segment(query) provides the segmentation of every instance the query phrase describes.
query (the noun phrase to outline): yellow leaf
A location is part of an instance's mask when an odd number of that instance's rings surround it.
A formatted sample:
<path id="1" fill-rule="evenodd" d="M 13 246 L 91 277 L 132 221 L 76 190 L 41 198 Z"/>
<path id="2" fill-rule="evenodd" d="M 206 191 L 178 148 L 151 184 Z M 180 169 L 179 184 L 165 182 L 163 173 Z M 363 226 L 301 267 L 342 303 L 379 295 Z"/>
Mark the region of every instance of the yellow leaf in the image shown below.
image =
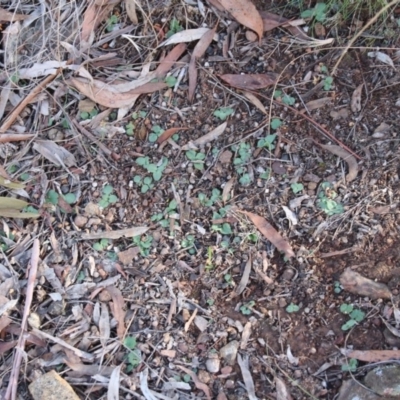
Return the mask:
<path id="1" fill-rule="evenodd" d="M 26 201 L 8 197 L 0 197 L 0 209 L 9 209 L 20 210 L 28 206 L 28 204 Z"/>
<path id="2" fill-rule="evenodd" d="M 26 186 L 24 184 L 20 183 L 15 183 L 8 180 L 3 177 L 0 176 L 0 185 L 4 186 L 11 189 L 22 189 Z"/>

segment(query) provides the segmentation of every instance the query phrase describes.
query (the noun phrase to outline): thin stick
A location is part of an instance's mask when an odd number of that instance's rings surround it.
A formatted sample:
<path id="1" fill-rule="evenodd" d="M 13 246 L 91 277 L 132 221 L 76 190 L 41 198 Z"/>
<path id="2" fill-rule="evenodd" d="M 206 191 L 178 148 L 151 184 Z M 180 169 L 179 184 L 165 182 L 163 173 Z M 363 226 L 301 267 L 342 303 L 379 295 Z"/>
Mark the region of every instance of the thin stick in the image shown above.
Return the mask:
<path id="1" fill-rule="evenodd" d="M 32 99 L 36 96 L 50 83 L 57 77 L 61 69 L 58 69 L 56 73 L 48 76 L 37 85 L 13 110 L 6 118 L 0 128 L 0 134 L 3 134 L 9 129 L 16 119 L 21 113 L 24 108 L 29 104 Z"/>
<path id="2" fill-rule="evenodd" d="M 108 156 L 110 156 L 116 161 L 120 159 L 120 155 L 117 154 L 113 152 L 109 149 L 102 143 L 90 132 L 82 126 L 75 120 L 77 119 L 72 119 L 73 124 L 74 124 L 79 131 L 95 143 L 102 151 L 102 152 Z"/>
<path id="3" fill-rule="evenodd" d="M 22 363 L 22 357 L 24 350 L 26 337 L 25 332 L 27 326 L 27 322 L 33 297 L 34 286 L 37 273 L 40 251 L 39 240 L 35 239 L 33 243 L 32 253 L 30 262 L 25 304 L 21 326 L 21 332 L 16 349 L 15 347 L 16 352 L 14 356 L 13 365 L 7 390 L 5 397 L 5 400 L 15 400 L 17 395 L 18 382 L 21 363 Z"/>
<path id="4" fill-rule="evenodd" d="M 338 67 L 348 50 L 361 35 L 364 31 L 370 27 L 387 9 L 393 6 L 400 1 L 400 0 L 393 0 L 381 9 L 375 16 L 371 18 L 365 26 L 351 39 L 343 51 L 338 60 L 333 68 L 332 72 L 332 76 L 336 76 L 336 71 Z"/>

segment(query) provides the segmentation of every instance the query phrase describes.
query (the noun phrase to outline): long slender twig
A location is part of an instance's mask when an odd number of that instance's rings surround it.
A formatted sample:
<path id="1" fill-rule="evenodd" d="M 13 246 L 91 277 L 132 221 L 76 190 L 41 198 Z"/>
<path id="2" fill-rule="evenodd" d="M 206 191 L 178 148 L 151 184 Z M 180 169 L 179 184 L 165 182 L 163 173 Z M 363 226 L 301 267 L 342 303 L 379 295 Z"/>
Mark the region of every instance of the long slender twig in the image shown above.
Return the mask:
<path id="1" fill-rule="evenodd" d="M 39 240 L 35 239 L 33 243 L 32 253 L 30 262 L 28 279 L 25 302 L 24 310 L 21 325 L 21 333 L 15 351 L 13 365 L 7 390 L 5 397 L 5 400 L 15 400 L 17 395 L 18 381 L 26 339 L 25 332 L 27 326 L 27 322 L 33 297 L 34 286 L 37 273 L 40 250 Z"/>

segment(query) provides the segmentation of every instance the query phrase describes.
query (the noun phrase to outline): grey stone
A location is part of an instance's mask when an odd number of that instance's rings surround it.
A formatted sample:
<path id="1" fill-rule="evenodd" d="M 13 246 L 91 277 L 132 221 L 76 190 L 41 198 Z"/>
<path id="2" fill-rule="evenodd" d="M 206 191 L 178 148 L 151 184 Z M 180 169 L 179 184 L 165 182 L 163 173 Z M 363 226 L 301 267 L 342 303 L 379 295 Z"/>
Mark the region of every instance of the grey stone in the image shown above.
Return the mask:
<path id="1" fill-rule="evenodd" d="M 234 365 L 236 360 L 237 353 L 239 346 L 239 342 L 235 340 L 222 347 L 219 351 L 220 357 L 224 359 L 226 364 L 230 365 Z"/>

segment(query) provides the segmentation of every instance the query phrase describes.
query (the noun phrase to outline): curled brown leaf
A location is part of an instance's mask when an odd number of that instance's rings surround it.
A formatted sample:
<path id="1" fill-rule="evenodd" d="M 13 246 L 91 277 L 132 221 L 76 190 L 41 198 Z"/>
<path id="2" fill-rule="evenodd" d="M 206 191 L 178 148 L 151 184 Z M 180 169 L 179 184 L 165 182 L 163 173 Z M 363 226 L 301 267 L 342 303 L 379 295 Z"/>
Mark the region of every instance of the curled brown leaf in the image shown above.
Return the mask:
<path id="1" fill-rule="evenodd" d="M 358 164 L 356 158 L 347 151 L 341 147 L 336 145 L 321 145 L 322 148 L 342 158 L 348 165 L 349 171 L 347 175 L 346 176 L 346 180 L 349 182 L 353 181 L 357 176 L 358 172 Z"/>

